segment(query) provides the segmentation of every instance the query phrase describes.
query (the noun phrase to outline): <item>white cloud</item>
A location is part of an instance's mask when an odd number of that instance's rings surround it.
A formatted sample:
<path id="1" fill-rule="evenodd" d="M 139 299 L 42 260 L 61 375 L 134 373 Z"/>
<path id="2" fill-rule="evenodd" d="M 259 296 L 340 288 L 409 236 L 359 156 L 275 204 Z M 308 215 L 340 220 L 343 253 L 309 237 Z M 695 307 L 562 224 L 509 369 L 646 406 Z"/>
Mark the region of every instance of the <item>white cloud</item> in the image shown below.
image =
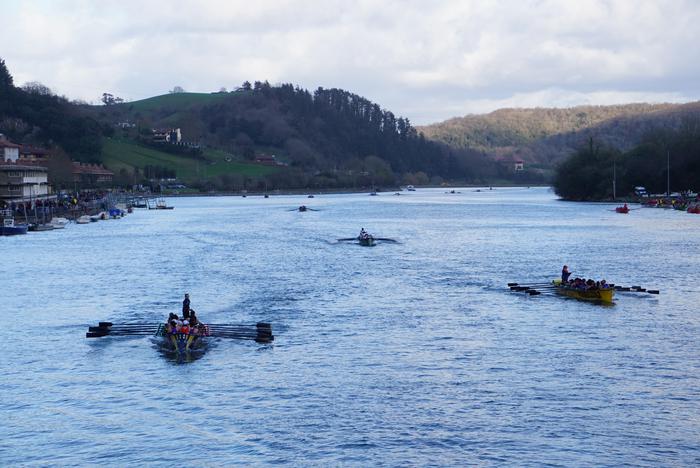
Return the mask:
<path id="1" fill-rule="evenodd" d="M 0 40 L 0 52 L 18 83 L 37 80 L 70 97 L 96 101 L 104 90 L 132 100 L 164 93 L 175 85 L 202 92 L 234 87 L 247 79 L 294 83 L 306 88 L 339 87 L 360 94 L 419 124 L 465 114 L 493 110 L 498 106 L 554 106 L 627 101 L 686 101 L 700 98 L 700 86 L 695 82 L 700 70 L 694 47 L 700 37 L 700 4 L 692 0 L 665 1 L 647 0 L 591 0 L 583 2 L 536 0 L 503 2 L 463 1 L 410 1 L 302 2 L 262 0 L 255 1 L 102 1 L 12 2 L 5 5 Z"/>

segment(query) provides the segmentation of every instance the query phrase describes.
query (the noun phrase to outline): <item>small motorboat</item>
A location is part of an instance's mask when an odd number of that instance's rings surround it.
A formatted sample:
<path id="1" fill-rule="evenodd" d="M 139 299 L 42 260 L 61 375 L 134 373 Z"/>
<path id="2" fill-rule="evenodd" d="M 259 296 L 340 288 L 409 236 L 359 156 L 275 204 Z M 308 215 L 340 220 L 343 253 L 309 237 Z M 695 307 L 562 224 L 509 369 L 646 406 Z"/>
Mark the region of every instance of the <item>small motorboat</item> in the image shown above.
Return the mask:
<path id="1" fill-rule="evenodd" d="M 627 204 L 623 204 L 625 205 L 617 207 L 616 206 L 615 211 L 618 213 L 626 214 L 629 213 L 630 210 Z"/>
<path id="2" fill-rule="evenodd" d="M 63 229 L 69 222 L 70 221 L 66 218 L 62 217 L 56 217 L 52 218 L 50 223 L 54 228 L 55 229 Z"/>
<path id="3" fill-rule="evenodd" d="M 79 217 L 78 217 L 75 222 L 78 224 L 88 224 L 92 221 L 90 216 L 88 215 L 83 215 Z"/>
<path id="4" fill-rule="evenodd" d="M 700 214 L 700 205 L 696 205 L 694 206 L 688 207 L 687 210 L 688 213 L 696 214 Z"/>
<path id="5" fill-rule="evenodd" d="M 33 232 L 38 232 L 47 231 L 55 229 L 53 225 L 49 223 L 32 223 L 28 225 L 28 231 Z"/>
<path id="6" fill-rule="evenodd" d="M 0 225 L 0 236 L 6 236 L 15 235 L 26 234 L 28 230 L 28 226 L 25 224 L 15 224 L 14 218 L 10 217 L 5 217 Z"/>

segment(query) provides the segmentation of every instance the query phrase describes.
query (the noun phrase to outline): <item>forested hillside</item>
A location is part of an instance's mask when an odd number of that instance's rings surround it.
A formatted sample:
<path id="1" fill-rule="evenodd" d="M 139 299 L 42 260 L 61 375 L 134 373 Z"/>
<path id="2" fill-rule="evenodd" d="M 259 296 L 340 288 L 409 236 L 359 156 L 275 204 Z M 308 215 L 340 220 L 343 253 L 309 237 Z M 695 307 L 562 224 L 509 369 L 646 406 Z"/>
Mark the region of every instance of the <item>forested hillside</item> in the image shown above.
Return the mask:
<path id="1" fill-rule="evenodd" d="M 90 109 L 95 116 L 106 123 L 132 122 L 137 128 L 134 132 L 144 136 L 153 127 L 177 127 L 182 129 L 184 140 L 229 152 L 234 160 L 251 161 L 262 155 L 272 155 L 286 168 L 269 177 L 268 182 L 275 186 L 344 186 L 395 185 L 399 183 L 425 183 L 446 180 L 469 181 L 486 180 L 498 176 L 498 167 L 476 151 L 456 149 L 425 139 L 408 121 L 364 98 L 344 90 L 319 88 L 313 93 L 290 84 L 272 86 L 265 82 L 256 82 L 253 86 L 246 83 L 234 92 L 206 94 L 184 93 L 156 97 L 147 100 Z"/>
<path id="2" fill-rule="evenodd" d="M 84 114 L 79 107 L 66 99 L 55 95 L 46 87 L 38 83 L 30 83 L 17 88 L 2 58 L 0 60 L 0 132 L 16 142 L 44 146 L 57 151 L 64 151 L 76 160 L 88 162 L 98 162 L 101 158 L 103 128 L 97 120 Z"/>
<path id="3" fill-rule="evenodd" d="M 552 167 L 576 151 L 591 138 L 608 147 L 627 152 L 640 143 L 652 131 L 678 129 L 687 116 L 700 115 L 700 102 L 686 104 L 634 104 L 607 106 L 582 106 L 565 109 L 503 109 L 484 115 L 467 116 L 420 128 L 427 137 L 460 148 L 470 148 L 479 149 L 493 158 L 510 156 L 545 167 Z"/>
<path id="4" fill-rule="evenodd" d="M 700 190 L 700 119 L 688 115 L 675 129 L 660 129 L 647 133 L 638 145 L 626 152 L 611 148 L 592 138 L 574 154 L 558 166 L 554 180 L 555 192 L 567 200 L 608 200 L 613 198 L 613 179 L 616 183 L 616 195 L 620 197 L 631 196 L 635 186 L 644 186 L 652 193 L 665 193 L 669 182 L 671 191 Z"/>

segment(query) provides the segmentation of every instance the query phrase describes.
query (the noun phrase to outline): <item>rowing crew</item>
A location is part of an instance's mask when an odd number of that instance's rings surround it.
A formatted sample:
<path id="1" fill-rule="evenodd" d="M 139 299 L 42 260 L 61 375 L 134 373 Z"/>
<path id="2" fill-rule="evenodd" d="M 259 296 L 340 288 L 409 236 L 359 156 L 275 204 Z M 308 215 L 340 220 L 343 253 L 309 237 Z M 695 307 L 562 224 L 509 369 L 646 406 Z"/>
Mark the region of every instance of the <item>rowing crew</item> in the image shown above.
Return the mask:
<path id="1" fill-rule="evenodd" d="M 569 280 L 568 282 L 562 282 L 561 284 L 566 287 L 573 289 L 584 290 L 592 290 L 609 289 L 611 286 L 607 284 L 606 280 L 595 281 L 591 279 L 584 280 L 583 278 L 577 278 Z"/>
<path id="2" fill-rule="evenodd" d="M 194 309 L 189 309 L 189 318 L 180 319 L 176 314 L 170 312 L 165 328 L 165 332 L 172 334 L 180 334 L 199 335 L 203 330 L 201 322 L 199 322 Z"/>
<path id="3" fill-rule="evenodd" d="M 359 233 L 358 239 L 363 240 L 370 239 L 372 236 L 363 228 L 361 228 L 360 235 Z"/>
<path id="4" fill-rule="evenodd" d="M 591 279 L 585 279 L 581 278 L 569 279 L 571 273 L 568 269 L 568 265 L 564 265 L 562 269 L 561 278 L 561 285 L 574 289 L 587 290 L 607 289 L 611 287 L 607 284 L 606 280 L 595 281 Z"/>

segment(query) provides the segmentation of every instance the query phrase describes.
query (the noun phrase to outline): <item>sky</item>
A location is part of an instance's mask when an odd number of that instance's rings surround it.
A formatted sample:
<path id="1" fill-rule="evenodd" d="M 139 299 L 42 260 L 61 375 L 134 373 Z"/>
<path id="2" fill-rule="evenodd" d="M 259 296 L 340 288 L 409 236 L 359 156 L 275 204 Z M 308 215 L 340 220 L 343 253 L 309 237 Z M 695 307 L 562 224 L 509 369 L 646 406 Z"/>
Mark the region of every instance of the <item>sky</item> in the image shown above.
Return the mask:
<path id="1" fill-rule="evenodd" d="M 585 104 L 602 105 L 635 102 L 688 102 L 700 99 L 700 0 L 522 0 L 342 1 L 266 0 L 186 1 L 176 0 L 64 1 L 0 0 L 0 53 L 17 85 L 38 81 L 67 98 L 97 103 L 106 91 L 130 101 L 163 94 L 177 86 L 193 92 L 212 92 L 224 87 L 231 91 L 247 80 L 291 83 L 307 89 L 339 87 L 367 98 L 418 126 L 469 114 L 487 113 L 503 107 L 568 107 Z"/>

